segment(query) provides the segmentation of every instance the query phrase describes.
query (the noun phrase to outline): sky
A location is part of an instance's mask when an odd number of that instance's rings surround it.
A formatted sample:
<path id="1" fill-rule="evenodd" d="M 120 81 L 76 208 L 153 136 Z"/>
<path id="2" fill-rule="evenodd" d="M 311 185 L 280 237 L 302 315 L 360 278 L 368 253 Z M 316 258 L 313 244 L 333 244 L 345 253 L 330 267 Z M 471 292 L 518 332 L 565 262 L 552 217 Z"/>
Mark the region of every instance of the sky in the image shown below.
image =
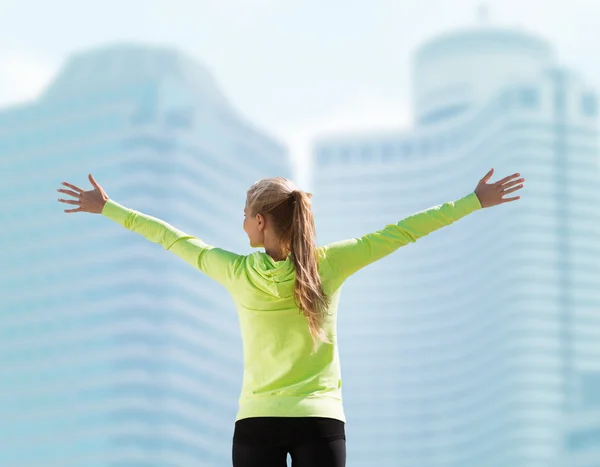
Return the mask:
<path id="1" fill-rule="evenodd" d="M 332 132 L 379 129 L 404 128 L 411 126 L 411 59 L 418 46 L 441 32 L 482 24 L 478 14 L 483 4 L 488 13 L 486 22 L 493 26 L 524 29 L 548 40 L 555 48 L 559 61 L 581 73 L 587 83 L 597 88 L 600 84 L 600 67 L 595 52 L 596 44 L 600 43 L 600 0 L 575 0 L 557 2 L 553 0 L 498 0 L 483 2 L 472 0 L 174 0 L 113 0 L 93 1 L 67 0 L 0 0 L 0 107 L 34 99 L 52 79 L 70 54 L 105 45 L 126 42 L 154 44 L 176 47 L 206 66 L 214 75 L 222 90 L 242 116 L 289 147 L 297 170 L 296 180 L 303 189 L 309 188 L 310 146 L 315 136 Z"/>

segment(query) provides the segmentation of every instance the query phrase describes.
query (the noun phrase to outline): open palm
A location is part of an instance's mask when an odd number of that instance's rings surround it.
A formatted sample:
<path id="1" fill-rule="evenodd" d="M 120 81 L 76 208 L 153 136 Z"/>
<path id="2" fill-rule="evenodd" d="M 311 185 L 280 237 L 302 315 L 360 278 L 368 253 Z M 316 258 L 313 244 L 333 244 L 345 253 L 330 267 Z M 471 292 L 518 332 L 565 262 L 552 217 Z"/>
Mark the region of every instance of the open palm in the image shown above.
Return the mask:
<path id="1" fill-rule="evenodd" d="M 477 195 L 481 205 L 484 208 L 518 200 L 521 196 L 517 196 L 508 198 L 502 198 L 506 195 L 522 189 L 523 187 L 524 178 L 513 180 L 521 175 L 518 173 L 508 176 L 494 183 L 487 183 L 491 177 L 494 171 L 493 167 L 479 182 L 475 190 L 475 194 Z"/>
<path id="2" fill-rule="evenodd" d="M 65 213 L 84 212 L 94 213 L 98 214 L 102 213 L 103 208 L 106 202 L 109 198 L 103 188 L 99 185 L 91 174 L 89 174 L 89 179 L 94 188 L 93 190 L 86 191 L 76 186 L 66 182 L 62 182 L 62 184 L 72 189 L 70 190 L 57 188 L 57 191 L 77 198 L 77 200 L 59 198 L 58 201 L 68 204 L 74 205 L 78 205 L 79 207 L 72 209 L 68 209 L 64 211 Z"/>

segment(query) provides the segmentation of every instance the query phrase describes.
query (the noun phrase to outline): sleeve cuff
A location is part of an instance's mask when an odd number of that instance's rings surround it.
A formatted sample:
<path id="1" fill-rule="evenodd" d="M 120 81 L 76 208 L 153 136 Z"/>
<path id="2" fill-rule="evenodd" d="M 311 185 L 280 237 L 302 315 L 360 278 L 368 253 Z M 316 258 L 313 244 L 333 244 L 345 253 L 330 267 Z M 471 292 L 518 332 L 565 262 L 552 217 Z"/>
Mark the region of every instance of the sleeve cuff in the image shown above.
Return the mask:
<path id="1" fill-rule="evenodd" d="M 473 192 L 463 198 L 467 207 L 471 212 L 480 209 L 482 209 L 482 206 L 480 202 L 478 197 L 475 192 Z"/>
<path id="2" fill-rule="evenodd" d="M 455 205 L 463 215 L 469 214 L 477 210 L 482 209 L 478 196 L 473 192 L 455 202 Z"/>
<path id="3" fill-rule="evenodd" d="M 120 224 L 120 225 L 124 225 L 126 219 L 131 212 L 131 210 L 121 205 L 115 201 L 109 198 L 105 204 L 101 213 L 104 216 Z"/>

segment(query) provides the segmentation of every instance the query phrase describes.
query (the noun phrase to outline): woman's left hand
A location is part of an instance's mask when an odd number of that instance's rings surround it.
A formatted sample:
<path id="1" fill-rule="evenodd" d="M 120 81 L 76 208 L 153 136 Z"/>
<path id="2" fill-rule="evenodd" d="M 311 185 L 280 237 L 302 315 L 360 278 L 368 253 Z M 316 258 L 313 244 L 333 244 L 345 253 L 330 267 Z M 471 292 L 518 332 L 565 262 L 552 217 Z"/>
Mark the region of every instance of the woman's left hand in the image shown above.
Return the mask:
<path id="1" fill-rule="evenodd" d="M 79 205 L 79 207 L 74 209 L 65 210 L 64 213 L 83 212 L 95 213 L 99 214 L 102 213 L 103 208 L 109 198 L 103 188 L 99 185 L 91 174 L 89 174 L 89 179 L 94 188 L 93 190 L 86 191 L 74 185 L 64 182 L 62 184 L 72 189 L 71 190 L 61 189 L 57 189 L 58 192 L 64 193 L 79 199 L 75 200 L 58 198 L 60 202 L 73 205 Z"/>
<path id="2" fill-rule="evenodd" d="M 487 182 L 492 176 L 494 169 L 492 168 L 479 182 L 475 189 L 475 193 L 479 200 L 482 207 L 483 208 L 491 207 L 496 205 L 514 201 L 520 199 L 520 196 L 505 198 L 502 197 L 523 188 L 524 178 L 513 180 L 521 175 L 518 173 L 508 176 L 494 183 L 487 184 Z"/>

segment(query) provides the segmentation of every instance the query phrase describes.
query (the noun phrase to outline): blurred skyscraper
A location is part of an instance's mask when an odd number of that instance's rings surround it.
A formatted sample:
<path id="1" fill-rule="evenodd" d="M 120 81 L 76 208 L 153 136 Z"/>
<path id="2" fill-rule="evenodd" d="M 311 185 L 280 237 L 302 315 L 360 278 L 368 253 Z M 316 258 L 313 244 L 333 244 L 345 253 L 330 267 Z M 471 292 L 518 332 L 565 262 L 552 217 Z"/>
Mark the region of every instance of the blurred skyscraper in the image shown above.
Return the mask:
<path id="1" fill-rule="evenodd" d="M 175 256 L 104 217 L 78 213 L 65 215 L 56 190 L 64 180 L 91 190 L 86 174 L 92 172 L 111 197 L 121 204 L 162 219 L 208 243 L 244 254 L 250 249 L 242 227 L 246 190 L 256 179 L 271 175 L 291 176 L 291 162 L 283 146 L 242 120 L 223 96 L 211 75 L 201 66 L 181 54 L 165 48 L 125 45 L 112 46 L 73 56 L 38 101 L 0 112 L 0 186 L 3 245 L 2 270 L 0 316 L 0 465 L 8 467 L 133 465 L 140 466 L 225 466 L 231 462 L 231 440 L 242 375 L 242 350 L 235 310 L 226 290 Z"/>
<path id="2" fill-rule="evenodd" d="M 468 195 L 491 167 L 496 170 L 492 182 L 519 171 L 526 179 L 521 201 L 477 212 L 367 267 L 349 280 L 342 295 L 338 323 L 344 397 L 348 420 L 348 455 L 351 466 L 408 467 L 512 467 L 571 466 L 578 450 L 585 448 L 591 461 L 580 466 L 599 466 L 599 420 L 589 416 L 583 398 L 583 375 L 600 371 L 600 222 L 596 95 L 575 72 L 557 64 L 550 44 L 523 31 L 479 26 L 442 35 L 419 47 L 413 63 L 414 128 L 405 131 L 324 136 L 315 143 L 314 180 L 316 227 L 320 244 L 374 232 L 415 212 Z M 566 426 L 578 424 L 586 426 L 585 442 Z"/>

